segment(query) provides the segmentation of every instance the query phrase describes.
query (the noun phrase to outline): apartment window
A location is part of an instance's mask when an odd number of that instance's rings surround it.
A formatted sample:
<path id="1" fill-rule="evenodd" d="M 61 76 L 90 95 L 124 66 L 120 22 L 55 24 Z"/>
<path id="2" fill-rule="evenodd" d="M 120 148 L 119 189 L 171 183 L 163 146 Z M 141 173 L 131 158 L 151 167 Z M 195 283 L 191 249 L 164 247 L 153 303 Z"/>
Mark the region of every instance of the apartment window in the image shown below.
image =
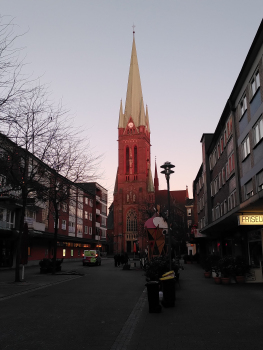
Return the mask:
<path id="1" fill-rule="evenodd" d="M 87 234 L 88 234 L 88 226 L 85 226 L 84 229 L 84 233 Z"/>
<path id="2" fill-rule="evenodd" d="M 62 210 L 63 212 L 67 212 L 67 203 L 62 203 Z"/>
<path id="3" fill-rule="evenodd" d="M 89 213 L 89 220 L 92 221 L 92 213 Z"/>
<path id="4" fill-rule="evenodd" d="M 217 156 L 218 160 L 220 157 L 220 145 L 218 142 L 217 149 L 217 154 L 218 158 Z"/>
<path id="5" fill-rule="evenodd" d="M 89 235 L 92 235 L 92 227 L 89 227 Z"/>
<path id="6" fill-rule="evenodd" d="M 213 182 L 210 183 L 211 197 L 215 196 L 214 195 L 214 193 L 213 189 L 214 185 L 213 187 Z"/>
<path id="7" fill-rule="evenodd" d="M 253 184 L 251 179 L 246 185 L 245 183 L 245 199 L 247 199 L 251 197 L 252 195 L 253 197 Z"/>
<path id="8" fill-rule="evenodd" d="M 218 182 L 219 190 L 222 186 L 222 173 L 220 172 L 218 176 Z"/>
<path id="9" fill-rule="evenodd" d="M 226 148 L 227 140 L 227 132 L 225 128 L 224 133 L 224 145 Z"/>
<path id="10" fill-rule="evenodd" d="M 228 160 L 228 164 L 227 168 L 228 172 L 228 177 L 233 173 L 235 168 L 234 153 L 233 153 L 229 156 Z"/>
<path id="11" fill-rule="evenodd" d="M 83 226 L 81 224 L 77 224 L 77 233 L 80 234 L 83 232 Z"/>
<path id="12" fill-rule="evenodd" d="M 88 205 L 88 201 L 89 201 L 87 197 L 85 197 L 85 204 Z"/>
<path id="13" fill-rule="evenodd" d="M 212 221 L 214 221 L 215 220 L 214 209 L 213 207 L 212 212 Z"/>
<path id="14" fill-rule="evenodd" d="M 212 164 L 212 155 L 210 155 L 209 158 L 209 165 L 211 171 L 213 167 Z"/>
<path id="15" fill-rule="evenodd" d="M 243 142 L 241 148 L 242 146 L 242 159 L 244 160 L 250 153 L 250 143 L 249 136 L 247 136 Z"/>
<path id="16" fill-rule="evenodd" d="M 59 228 L 59 220 L 58 218 L 57 224 L 57 228 Z M 54 229 L 55 227 L 55 219 L 54 221 Z"/>
<path id="17" fill-rule="evenodd" d="M 69 221 L 69 225 L 68 223 L 69 229 L 69 233 L 75 233 L 75 222 Z"/>
<path id="18" fill-rule="evenodd" d="M 84 213 L 84 218 L 87 219 L 88 219 L 88 212 L 86 210 Z"/>
<path id="19" fill-rule="evenodd" d="M 251 81 L 251 90 L 252 96 L 250 97 L 253 97 L 260 86 L 260 82 L 259 71 L 257 71 Z"/>
<path id="20" fill-rule="evenodd" d="M 230 116 L 228 120 L 226 126 L 226 130 L 227 134 L 226 136 L 228 140 L 229 138 L 232 133 L 232 116 Z"/>
<path id="21" fill-rule="evenodd" d="M 254 140 L 254 145 L 256 145 L 263 137 L 263 122 L 262 115 L 261 117 L 257 122 L 253 128 Z"/>
<path id="22" fill-rule="evenodd" d="M 246 96 L 244 96 L 241 101 L 240 104 L 240 113 L 241 111 L 240 115 L 240 119 L 241 119 L 247 109 L 247 100 Z"/>
<path id="23" fill-rule="evenodd" d="M 90 203 L 90 207 L 93 207 L 93 200 L 91 198 L 89 202 Z"/>
<path id="24" fill-rule="evenodd" d="M 71 256 L 72 258 L 74 254 L 74 250 L 72 249 L 71 249 Z"/>
<path id="25" fill-rule="evenodd" d="M 215 209 L 215 220 L 219 219 L 220 217 L 220 205 L 218 204 Z"/>
<path id="26" fill-rule="evenodd" d="M 62 230 L 66 230 L 66 220 L 62 220 Z"/>
<path id="27" fill-rule="evenodd" d="M 214 181 L 214 194 L 217 194 L 218 190 L 218 177 L 216 177 Z"/>
<path id="28" fill-rule="evenodd" d="M 105 217 L 101 217 L 101 225 L 106 226 L 106 218 Z"/>
<path id="29" fill-rule="evenodd" d="M 223 135 L 220 139 L 220 143 L 221 153 L 222 154 L 224 150 L 224 146 Z"/>
<path id="30" fill-rule="evenodd" d="M 227 161 L 225 168 L 226 176 L 226 180 L 228 180 L 229 176 L 229 168 L 228 163 Z"/>
<path id="31" fill-rule="evenodd" d="M 63 257 L 67 256 L 66 255 L 66 249 L 63 249 Z"/>
<path id="32" fill-rule="evenodd" d="M 191 225 L 192 224 L 192 220 L 187 220 L 187 227 L 189 228 Z"/>
<path id="33" fill-rule="evenodd" d="M 224 215 L 224 211 L 223 204 L 224 206 L 223 201 L 220 205 L 220 215 L 223 216 Z"/>
<path id="34" fill-rule="evenodd" d="M 77 217 L 82 218 L 83 218 L 83 210 L 81 209 L 77 209 Z"/>
<path id="35" fill-rule="evenodd" d="M 236 190 L 232 192 L 228 198 L 228 209 L 229 211 L 233 209 L 236 205 Z"/>
<path id="36" fill-rule="evenodd" d="M 225 167 L 223 167 L 222 170 L 222 186 L 225 184 L 226 180 Z"/>
<path id="37" fill-rule="evenodd" d="M 259 192 L 263 190 L 263 169 L 262 171 L 258 173 L 256 177 L 257 181 L 257 191 Z"/>
<path id="38" fill-rule="evenodd" d="M 227 202 L 228 201 L 224 200 L 224 214 L 228 213 L 227 212 Z"/>
<path id="39" fill-rule="evenodd" d="M 191 216 L 191 208 L 187 208 L 187 215 L 190 216 Z"/>

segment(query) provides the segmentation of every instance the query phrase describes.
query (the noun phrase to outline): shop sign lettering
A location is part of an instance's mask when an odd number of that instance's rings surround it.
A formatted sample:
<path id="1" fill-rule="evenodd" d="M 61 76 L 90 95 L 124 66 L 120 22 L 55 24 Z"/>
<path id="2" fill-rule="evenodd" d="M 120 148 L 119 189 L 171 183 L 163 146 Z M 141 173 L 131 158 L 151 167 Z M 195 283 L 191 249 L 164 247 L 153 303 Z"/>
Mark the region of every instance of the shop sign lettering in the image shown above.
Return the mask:
<path id="1" fill-rule="evenodd" d="M 239 225 L 263 225 L 263 215 L 242 215 L 238 216 L 238 221 Z"/>

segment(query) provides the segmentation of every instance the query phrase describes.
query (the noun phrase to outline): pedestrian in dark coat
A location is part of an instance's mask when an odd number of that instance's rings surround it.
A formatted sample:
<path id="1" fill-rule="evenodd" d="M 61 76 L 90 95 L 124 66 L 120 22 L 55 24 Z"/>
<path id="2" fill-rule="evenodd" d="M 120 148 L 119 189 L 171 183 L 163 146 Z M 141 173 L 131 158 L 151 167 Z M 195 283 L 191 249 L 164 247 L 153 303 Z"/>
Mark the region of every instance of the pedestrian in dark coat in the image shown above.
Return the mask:
<path id="1" fill-rule="evenodd" d="M 116 255 L 115 253 L 114 258 L 115 267 L 117 267 L 117 253 Z"/>

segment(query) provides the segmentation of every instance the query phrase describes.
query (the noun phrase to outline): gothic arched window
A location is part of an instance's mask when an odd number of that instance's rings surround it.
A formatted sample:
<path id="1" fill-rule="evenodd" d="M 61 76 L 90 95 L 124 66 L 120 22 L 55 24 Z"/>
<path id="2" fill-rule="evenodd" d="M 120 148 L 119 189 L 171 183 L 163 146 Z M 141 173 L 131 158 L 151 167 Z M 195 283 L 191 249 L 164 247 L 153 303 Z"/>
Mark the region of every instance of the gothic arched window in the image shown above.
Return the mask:
<path id="1" fill-rule="evenodd" d="M 134 173 L 136 174 L 138 169 L 137 164 L 137 146 L 135 146 L 134 149 Z"/>
<path id="2" fill-rule="evenodd" d="M 129 147 L 126 147 L 126 172 L 128 175 L 129 171 Z"/>
<path id="3" fill-rule="evenodd" d="M 135 210 L 132 209 L 128 211 L 126 217 L 126 231 L 129 232 L 137 232 L 137 215 L 135 211 Z"/>

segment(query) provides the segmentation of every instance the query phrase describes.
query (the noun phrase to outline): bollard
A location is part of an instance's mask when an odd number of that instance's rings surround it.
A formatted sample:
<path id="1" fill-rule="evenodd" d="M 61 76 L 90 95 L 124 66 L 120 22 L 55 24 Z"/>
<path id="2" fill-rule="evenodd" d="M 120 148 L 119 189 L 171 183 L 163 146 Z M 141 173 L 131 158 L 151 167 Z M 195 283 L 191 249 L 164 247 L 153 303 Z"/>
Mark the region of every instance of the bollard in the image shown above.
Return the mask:
<path id="1" fill-rule="evenodd" d="M 159 283 L 156 281 L 150 281 L 145 284 L 145 285 L 147 288 L 148 299 L 149 307 L 149 313 L 160 313 L 162 309 L 161 305 L 159 303 Z"/>

